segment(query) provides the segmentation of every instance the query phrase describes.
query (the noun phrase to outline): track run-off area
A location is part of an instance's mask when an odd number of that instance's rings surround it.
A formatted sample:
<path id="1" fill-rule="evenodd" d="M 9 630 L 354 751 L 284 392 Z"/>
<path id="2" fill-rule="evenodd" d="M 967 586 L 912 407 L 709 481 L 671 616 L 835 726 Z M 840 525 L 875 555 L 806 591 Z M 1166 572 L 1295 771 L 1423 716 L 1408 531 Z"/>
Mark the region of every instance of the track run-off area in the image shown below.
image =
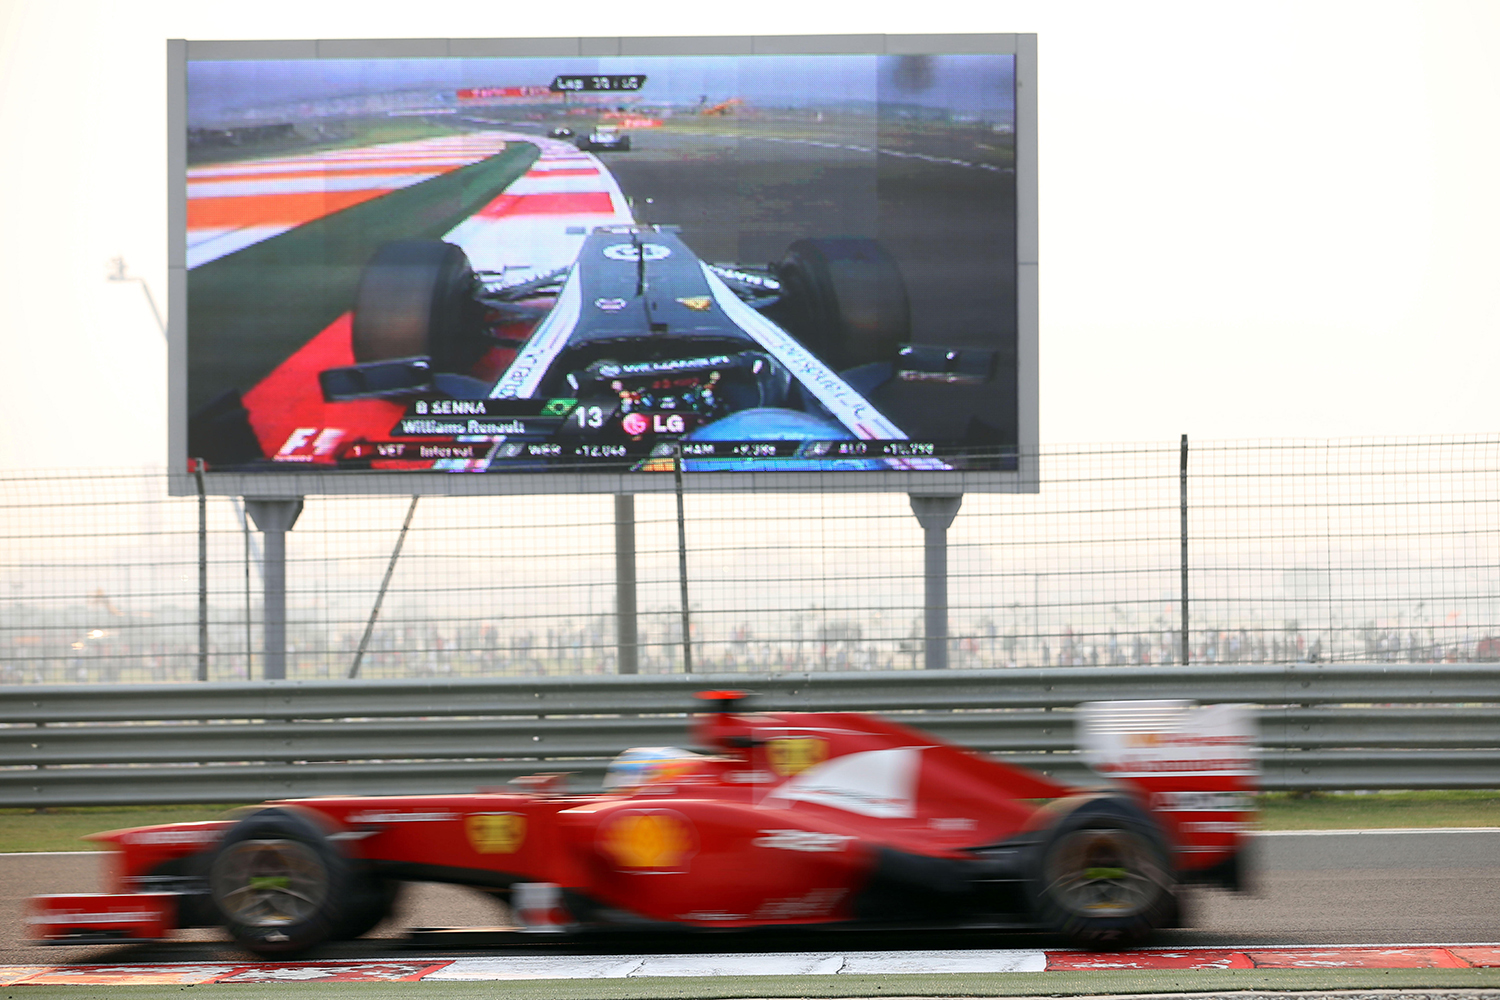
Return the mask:
<path id="1" fill-rule="evenodd" d="M 0 941 L 0 986 L 26 988 L 8 996 L 81 996 L 84 988 L 177 991 L 189 985 L 237 984 L 242 997 L 306 982 L 383 989 L 374 983 L 419 983 L 422 997 L 472 996 L 503 982 L 506 995 L 548 997 L 998 996 L 1337 989 L 1500 990 L 1500 830 L 1496 829 L 1277 832 L 1258 837 L 1258 884 L 1251 894 L 1196 892 L 1188 897 L 1186 928 L 1160 932 L 1153 947 L 1118 953 L 1069 951 L 1038 935 L 985 933 L 889 935 L 881 939 L 824 932 L 766 937 L 731 935 L 563 940 L 553 935 L 508 935 L 504 944 L 444 948 L 441 935 L 407 935 L 407 928 L 487 926 L 503 922 L 505 914 L 480 893 L 449 886 L 411 885 L 397 918 L 370 938 L 330 947 L 297 963 L 253 961 L 214 931 L 183 931 L 179 940 L 135 945 L 41 946 L 26 940 L 23 900 L 34 893 L 96 890 L 100 857 L 94 853 L 0 855 L 7 932 Z"/>

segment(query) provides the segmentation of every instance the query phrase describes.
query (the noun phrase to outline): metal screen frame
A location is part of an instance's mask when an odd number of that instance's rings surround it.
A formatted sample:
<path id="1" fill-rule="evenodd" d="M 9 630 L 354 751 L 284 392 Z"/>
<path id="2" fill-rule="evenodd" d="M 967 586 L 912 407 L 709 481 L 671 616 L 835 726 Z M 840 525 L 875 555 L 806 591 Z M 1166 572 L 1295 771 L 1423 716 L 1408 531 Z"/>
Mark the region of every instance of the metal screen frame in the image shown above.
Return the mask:
<path id="1" fill-rule="evenodd" d="M 1039 323 L 1037 137 L 1037 36 L 1033 34 L 831 35 L 465 39 L 407 39 L 226 41 L 173 39 L 167 41 L 168 181 L 168 447 L 171 496 L 196 494 L 198 483 L 189 473 L 187 449 L 187 63 L 193 60 L 469 57 L 557 57 L 871 54 L 876 55 L 957 54 L 1014 55 L 1015 65 L 1018 464 L 1015 471 L 696 472 L 684 478 L 684 489 L 693 492 L 891 492 L 924 495 L 954 495 L 979 492 L 1031 493 L 1038 492 Z M 673 477 L 649 473 L 569 472 L 462 475 L 455 473 L 306 472 L 218 473 L 209 469 L 203 485 L 209 495 L 275 498 L 311 495 L 412 495 L 629 494 L 674 491 Z"/>

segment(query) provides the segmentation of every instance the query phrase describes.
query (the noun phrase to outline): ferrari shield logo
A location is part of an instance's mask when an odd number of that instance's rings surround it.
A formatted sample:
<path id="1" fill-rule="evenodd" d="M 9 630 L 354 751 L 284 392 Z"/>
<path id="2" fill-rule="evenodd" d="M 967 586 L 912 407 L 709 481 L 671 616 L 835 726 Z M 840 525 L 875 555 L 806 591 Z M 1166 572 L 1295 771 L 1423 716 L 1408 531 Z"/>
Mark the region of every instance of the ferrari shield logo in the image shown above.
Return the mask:
<path id="1" fill-rule="evenodd" d="M 691 310 L 705 312 L 709 310 L 712 304 L 712 299 L 708 296 L 694 296 L 690 297 L 681 297 L 676 299 L 676 301 Z"/>
<path id="2" fill-rule="evenodd" d="M 828 745 L 826 740 L 815 737 L 796 737 L 770 740 L 766 745 L 767 754 L 771 767 L 777 774 L 788 777 L 798 774 L 826 759 L 828 755 Z"/>
<path id="3" fill-rule="evenodd" d="M 466 817 L 465 828 L 469 842 L 476 852 L 484 854 L 512 854 L 524 843 L 526 828 L 526 817 L 516 813 L 490 813 L 486 814 L 472 814 Z"/>
<path id="4" fill-rule="evenodd" d="M 675 811 L 628 811 L 611 819 L 601 831 L 600 845 L 604 853 L 614 861 L 618 869 L 656 872 L 680 870 L 697 849 L 696 834 L 689 822 Z"/>

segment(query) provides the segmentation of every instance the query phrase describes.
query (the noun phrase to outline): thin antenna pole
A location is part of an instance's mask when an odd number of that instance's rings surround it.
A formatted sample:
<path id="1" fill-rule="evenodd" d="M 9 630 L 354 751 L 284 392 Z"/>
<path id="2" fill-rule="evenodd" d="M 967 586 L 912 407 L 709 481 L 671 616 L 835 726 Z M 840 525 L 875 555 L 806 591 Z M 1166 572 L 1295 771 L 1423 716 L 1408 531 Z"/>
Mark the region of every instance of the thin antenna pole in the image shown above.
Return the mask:
<path id="1" fill-rule="evenodd" d="M 1188 437 L 1185 433 L 1181 435 L 1180 456 L 1181 577 L 1181 661 L 1183 665 L 1188 665 L 1190 654 L 1189 619 L 1188 525 Z"/>
<path id="2" fill-rule="evenodd" d="M 199 642 L 197 679 L 201 682 L 208 681 L 208 587 L 206 519 L 206 494 L 204 478 L 205 464 L 203 458 L 194 459 L 194 470 L 198 494 L 198 575 L 199 579 L 198 636 Z"/>
<path id="3" fill-rule="evenodd" d="M 362 662 L 385 596 L 411 523 L 420 495 L 413 495 L 385 574 L 348 675 L 349 680 L 358 677 Z"/>

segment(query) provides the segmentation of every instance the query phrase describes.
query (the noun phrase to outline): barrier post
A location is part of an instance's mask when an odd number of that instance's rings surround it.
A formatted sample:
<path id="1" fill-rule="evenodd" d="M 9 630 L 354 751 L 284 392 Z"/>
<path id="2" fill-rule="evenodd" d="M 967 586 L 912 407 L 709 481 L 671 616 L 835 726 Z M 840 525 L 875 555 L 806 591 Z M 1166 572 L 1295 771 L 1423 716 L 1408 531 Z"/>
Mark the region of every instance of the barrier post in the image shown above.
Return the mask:
<path id="1" fill-rule="evenodd" d="M 946 533 L 962 504 L 962 496 L 929 496 L 909 495 L 911 507 L 924 531 L 925 670 L 946 669 L 948 665 L 948 622 Z"/>
<path id="2" fill-rule="evenodd" d="M 246 509 L 265 537 L 263 577 L 264 585 L 263 668 L 265 680 L 283 680 L 286 675 L 286 570 L 285 535 L 294 525 L 303 508 L 303 500 L 299 497 L 279 499 L 245 499 Z"/>

